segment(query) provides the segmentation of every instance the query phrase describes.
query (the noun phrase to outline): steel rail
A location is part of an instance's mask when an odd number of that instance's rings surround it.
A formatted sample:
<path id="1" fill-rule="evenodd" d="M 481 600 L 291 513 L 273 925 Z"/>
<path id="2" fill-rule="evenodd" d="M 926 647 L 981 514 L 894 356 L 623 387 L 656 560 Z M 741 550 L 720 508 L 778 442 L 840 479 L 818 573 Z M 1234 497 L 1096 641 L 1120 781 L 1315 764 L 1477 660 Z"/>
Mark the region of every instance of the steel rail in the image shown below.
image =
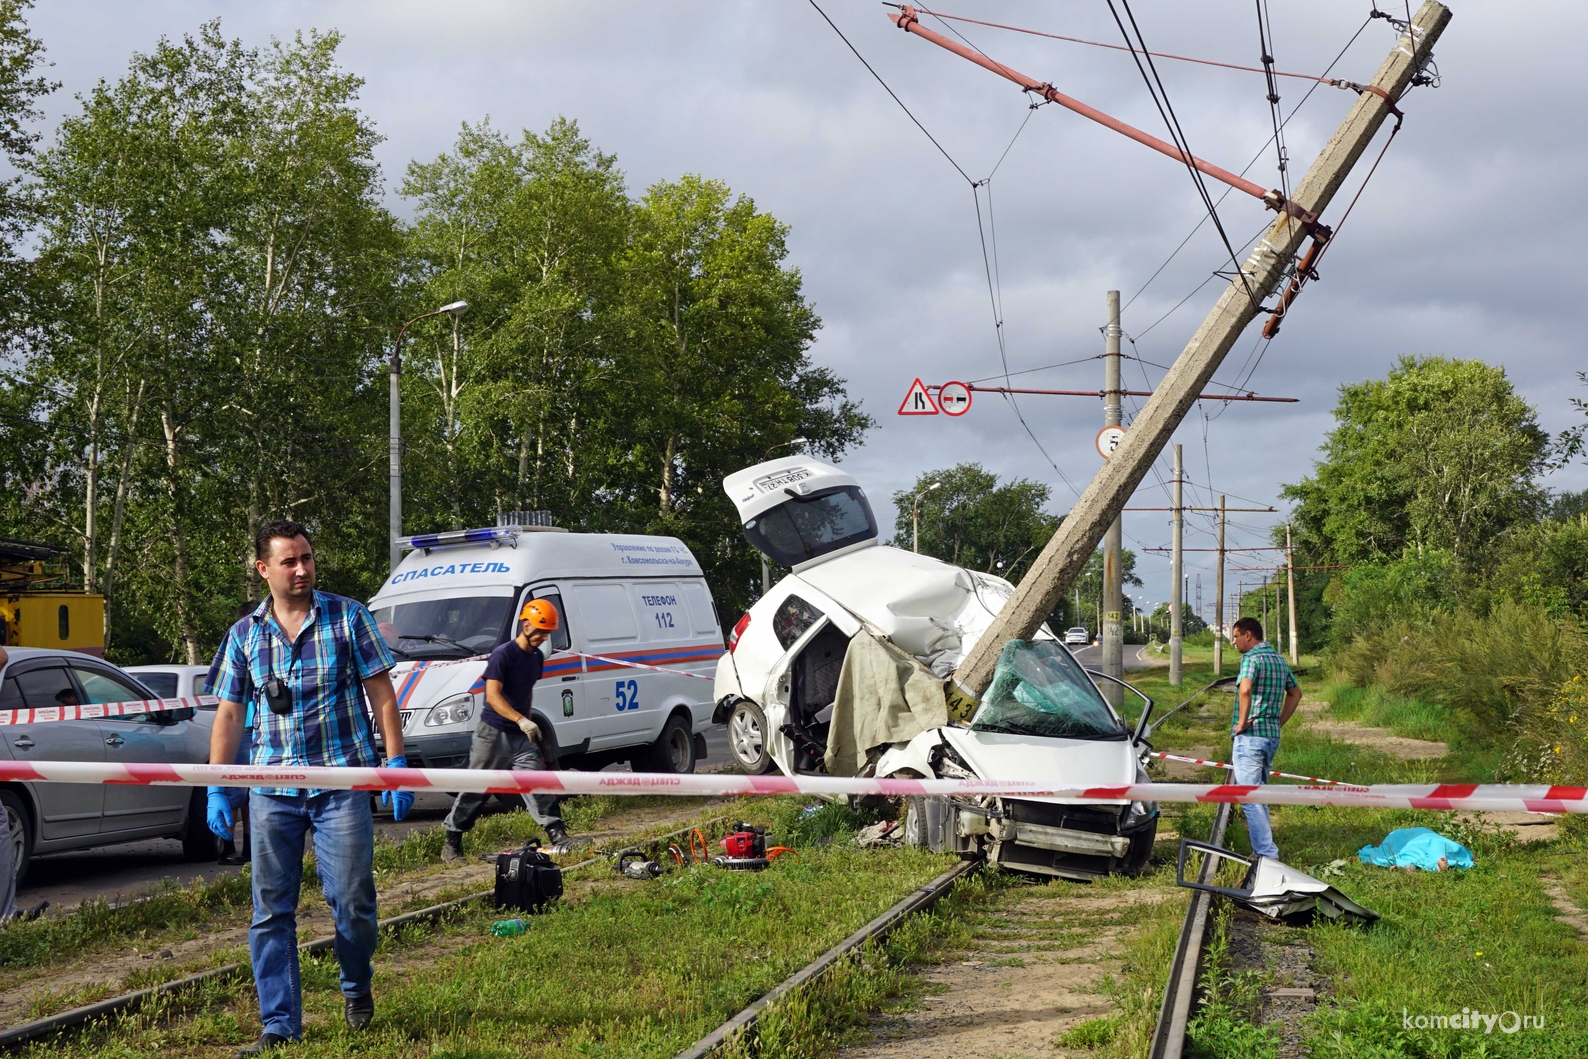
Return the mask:
<path id="1" fill-rule="evenodd" d="M 1185 919 L 1170 969 L 1147 1059 L 1181 1059 L 1207 929 L 1212 895 L 1205 891 L 1197 890 L 1192 892 Z M 1219 806 L 1209 838 L 1211 845 L 1222 845 L 1233 808 L 1227 803 Z M 1211 882 L 1218 862 L 1214 857 L 1205 857 L 1198 878 L 1203 883 Z"/>
<path id="2" fill-rule="evenodd" d="M 979 859 L 962 861 L 915 891 L 803 968 L 779 984 L 711 1032 L 677 1055 L 676 1059 L 705 1059 L 732 1037 L 751 1028 L 772 1004 L 823 976 L 846 955 L 871 940 L 886 937 L 906 916 L 931 908 L 951 887 L 954 882 L 982 864 Z"/>
<path id="3" fill-rule="evenodd" d="M 220 982 L 242 973 L 251 973 L 251 964 L 231 963 L 153 986 L 123 994 L 0 1031 L 0 1047 L 10 1047 L 76 1027 L 97 1019 L 119 1015 L 158 996 L 176 994 L 197 986 Z M 464 897 L 378 920 L 378 930 L 400 927 L 411 923 L 438 921 L 472 904 L 491 899 L 495 888 L 474 893 Z M 300 953 L 315 954 L 332 949 L 335 941 L 334 935 L 312 939 L 297 946 Z M 649 846 L 726 819 L 722 817 L 696 824 L 635 844 Z M 602 861 L 604 857 L 596 856 L 559 870 L 565 875 Z"/>

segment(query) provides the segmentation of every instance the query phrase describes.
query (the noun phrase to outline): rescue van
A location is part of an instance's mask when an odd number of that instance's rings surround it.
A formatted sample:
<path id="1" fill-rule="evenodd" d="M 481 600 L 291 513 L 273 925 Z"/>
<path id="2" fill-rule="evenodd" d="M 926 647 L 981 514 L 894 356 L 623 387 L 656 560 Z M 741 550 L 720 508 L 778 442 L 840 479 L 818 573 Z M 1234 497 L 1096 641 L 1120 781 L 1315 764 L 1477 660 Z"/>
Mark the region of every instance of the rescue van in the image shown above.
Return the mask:
<path id="1" fill-rule="evenodd" d="M 559 612 L 559 627 L 541 650 L 547 655 L 543 675 L 534 689 L 531 714 L 560 767 L 588 769 L 626 760 L 642 771 L 689 773 L 705 752 L 704 730 L 713 722 L 712 674 L 724 648 L 721 627 L 702 570 L 687 546 L 673 537 L 574 533 L 554 526 L 515 524 L 401 538 L 406 555 L 368 605 L 399 662 L 392 672 L 402 719 L 405 753 L 411 767 L 466 767 L 472 735 L 486 707 L 483 672 L 490 652 L 517 634 L 515 617 L 530 599 L 548 599 Z"/>

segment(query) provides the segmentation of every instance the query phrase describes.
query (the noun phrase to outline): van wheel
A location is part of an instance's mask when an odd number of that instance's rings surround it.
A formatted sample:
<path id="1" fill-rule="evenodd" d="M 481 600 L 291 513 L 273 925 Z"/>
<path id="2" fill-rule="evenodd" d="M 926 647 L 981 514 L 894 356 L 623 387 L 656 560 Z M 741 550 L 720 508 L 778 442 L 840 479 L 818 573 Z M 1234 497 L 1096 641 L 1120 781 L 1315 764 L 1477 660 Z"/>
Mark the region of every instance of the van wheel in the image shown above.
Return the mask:
<path id="1" fill-rule="evenodd" d="M 685 774 L 693 772 L 695 760 L 693 735 L 689 724 L 682 716 L 675 714 L 667 720 L 658 739 L 632 761 L 644 771 L 664 773 Z"/>
<path id="2" fill-rule="evenodd" d="M 184 860 L 191 862 L 212 862 L 219 858 L 221 851 L 221 840 L 210 831 L 207 822 L 207 787 L 193 787 L 190 799 L 187 820 L 182 836 Z"/>
<path id="3" fill-rule="evenodd" d="M 730 748 L 735 760 L 747 775 L 759 775 L 771 772 L 775 767 L 766 738 L 767 724 L 763 710 L 754 702 L 741 699 L 734 704 L 727 722 L 727 731 Z"/>
<path id="4" fill-rule="evenodd" d="M 15 879 L 18 885 L 25 879 L 29 866 L 34 840 L 30 819 L 20 798 L 11 791 L 0 791 L 0 809 L 4 810 L 5 823 L 4 838 L 11 846 L 13 869 Z"/>

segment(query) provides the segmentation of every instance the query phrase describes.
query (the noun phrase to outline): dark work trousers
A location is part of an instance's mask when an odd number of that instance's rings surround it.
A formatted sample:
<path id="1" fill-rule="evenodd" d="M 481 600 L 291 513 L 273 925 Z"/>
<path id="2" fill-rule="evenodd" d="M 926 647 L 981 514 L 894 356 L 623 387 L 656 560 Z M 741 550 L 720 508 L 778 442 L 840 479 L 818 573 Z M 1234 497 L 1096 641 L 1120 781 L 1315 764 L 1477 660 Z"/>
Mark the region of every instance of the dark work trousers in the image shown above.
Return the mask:
<path id="1" fill-rule="evenodd" d="M 508 769 L 543 770 L 545 766 L 540 747 L 516 728 L 505 731 L 496 729 L 482 720 L 478 724 L 472 739 L 468 767 L 472 769 L 504 770 Z M 474 792 L 460 792 L 444 822 L 446 831 L 466 832 L 471 829 L 490 795 Z M 525 795 L 522 800 L 538 825 L 547 829 L 563 827 L 557 795 Z"/>

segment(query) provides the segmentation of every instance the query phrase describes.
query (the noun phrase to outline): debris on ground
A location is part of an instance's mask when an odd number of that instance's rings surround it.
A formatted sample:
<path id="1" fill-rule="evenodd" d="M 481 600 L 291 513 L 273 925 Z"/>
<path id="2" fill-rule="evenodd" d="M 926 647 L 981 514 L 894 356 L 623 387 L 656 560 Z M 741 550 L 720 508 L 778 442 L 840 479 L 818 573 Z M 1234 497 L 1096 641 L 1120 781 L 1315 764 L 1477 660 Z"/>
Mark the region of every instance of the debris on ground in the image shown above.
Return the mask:
<path id="1" fill-rule="evenodd" d="M 1474 862 L 1471 852 L 1465 847 L 1425 827 L 1396 829 L 1389 833 L 1379 846 L 1364 846 L 1357 855 L 1364 864 L 1430 871 L 1471 868 Z"/>
<path id="2" fill-rule="evenodd" d="M 1266 857 L 1248 858 L 1212 844 L 1181 838 L 1177 869 L 1177 884 L 1183 887 L 1224 895 L 1243 907 L 1294 926 L 1308 925 L 1319 915 L 1331 920 L 1366 925 L 1380 918 L 1377 913 L 1358 904 L 1329 884 L 1275 859 Z M 1208 856 L 1245 865 L 1246 871 L 1240 885 L 1231 887 L 1199 882 L 1185 872 L 1188 856 L 1193 849 Z"/>
<path id="3" fill-rule="evenodd" d="M 863 847 L 899 845 L 904 834 L 900 819 L 889 821 L 880 821 L 862 828 L 856 835 L 856 843 Z"/>

